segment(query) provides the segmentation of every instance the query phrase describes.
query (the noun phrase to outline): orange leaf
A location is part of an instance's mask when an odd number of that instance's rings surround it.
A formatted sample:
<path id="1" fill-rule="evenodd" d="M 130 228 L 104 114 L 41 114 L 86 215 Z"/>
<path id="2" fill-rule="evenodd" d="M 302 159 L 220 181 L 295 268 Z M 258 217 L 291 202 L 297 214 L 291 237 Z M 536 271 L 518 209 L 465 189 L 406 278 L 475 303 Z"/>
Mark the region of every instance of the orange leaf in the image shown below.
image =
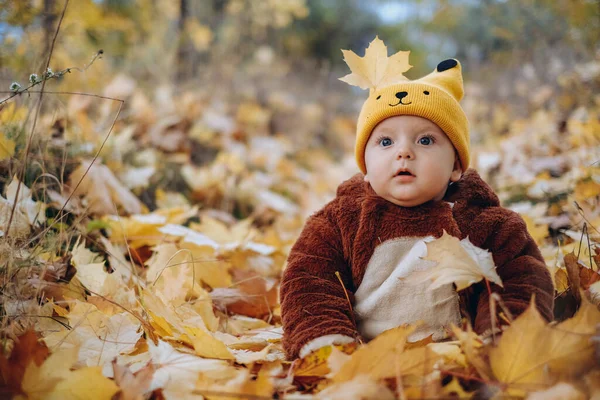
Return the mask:
<path id="1" fill-rule="evenodd" d="M 39 367 L 47 357 L 49 353 L 47 346 L 43 343 L 39 342 L 36 334 L 32 331 L 28 331 L 19 337 L 8 359 L 2 354 L 0 354 L 0 379 L 0 395 L 7 392 L 12 393 L 22 393 L 21 384 L 25 370 L 32 361 Z"/>

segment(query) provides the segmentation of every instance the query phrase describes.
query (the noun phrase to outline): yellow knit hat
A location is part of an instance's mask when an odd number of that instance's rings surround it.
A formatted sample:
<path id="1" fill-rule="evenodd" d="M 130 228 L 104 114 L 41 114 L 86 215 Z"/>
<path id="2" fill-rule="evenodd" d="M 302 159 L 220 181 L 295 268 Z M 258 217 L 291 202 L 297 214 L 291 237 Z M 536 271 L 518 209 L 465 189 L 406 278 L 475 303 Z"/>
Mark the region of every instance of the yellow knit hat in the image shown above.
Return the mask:
<path id="1" fill-rule="evenodd" d="M 439 63 L 433 72 L 422 78 L 410 81 L 406 78 L 396 79 L 396 83 L 382 87 L 372 87 L 368 98 L 363 105 L 357 121 L 357 133 L 355 147 L 356 162 L 363 173 L 367 174 L 364 156 L 366 144 L 374 128 L 383 120 L 390 117 L 402 115 L 411 115 L 423 117 L 435 123 L 445 132 L 457 151 L 464 172 L 468 167 L 470 162 L 469 149 L 470 145 L 468 120 L 459 102 L 462 98 L 464 93 L 462 76 L 460 63 L 454 59 L 448 59 Z M 406 60 L 405 69 L 411 68 Z M 353 84 L 349 80 L 341 79 Z M 395 60 L 391 57 L 390 62 Z"/>

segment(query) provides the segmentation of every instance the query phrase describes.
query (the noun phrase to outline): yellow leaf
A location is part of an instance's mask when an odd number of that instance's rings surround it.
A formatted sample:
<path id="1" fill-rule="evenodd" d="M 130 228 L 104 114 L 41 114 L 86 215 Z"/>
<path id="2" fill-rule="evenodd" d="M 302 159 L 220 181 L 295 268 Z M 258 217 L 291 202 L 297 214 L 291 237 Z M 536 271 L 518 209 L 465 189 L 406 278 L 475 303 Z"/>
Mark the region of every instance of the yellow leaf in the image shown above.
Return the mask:
<path id="1" fill-rule="evenodd" d="M 161 243 L 164 239 L 165 234 L 158 229 L 168 224 L 177 224 L 181 223 L 197 214 L 197 207 L 176 207 L 168 209 L 161 209 L 149 214 L 139 215 L 134 215 L 130 217 L 121 217 L 107 216 L 102 219 L 109 224 L 111 240 L 116 243 L 128 242 L 130 247 L 137 248 L 146 245 L 155 245 Z"/>
<path id="2" fill-rule="evenodd" d="M 264 364 L 263 365 L 258 374 L 256 380 L 247 380 L 242 388 L 241 392 L 247 395 L 254 396 L 263 396 L 267 398 L 272 396 L 275 389 L 274 388 L 273 376 L 281 373 L 282 371 L 281 362 L 277 361 L 272 363 Z"/>
<path id="3" fill-rule="evenodd" d="M 7 138 L 5 133 L 0 134 L 0 161 L 7 159 L 13 156 L 15 151 L 15 142 L 11 139 Z"/>
<path id="4" fill-rule="evenodd" d="M 545 238 L 549 235 L 548 228 L 548 224 L 538 224 L 530 217 L 526 215 L 522 215 L 522 217 L 526 223 L 527 229 L 529 233 L 538 245 L 544 244 Z"/>
<path id="5" fill-rule="evenodd" d="M 588 201 L 590 199 L 596 198 L 600 193 L 600 183 L 597 182 L 590 178 L 582 181 L 580 181 L 576 184 L 574 193 L 577 201 L 580 202 Z"/>
<path id="6" fill-rule="evenodd" d="M 129 314 L 125 312 L 113 315 L 109 317 L 101 312 L 92 304 L 75 300 L 70 306 L 71 312 L 65 316 L 69 319 L 69 325 L 74 328 L 70 330 L 63 329 L 45 336 L 44 340 L 49 347 L 54 350 L 58 348 L 63 349 L 82 346 L 78 356 L 80 364 L 91 366 L 102 366 L 120 354 L 129 353 L 133 351 L 138 340 L 142 333 L 138 331 L 140 323 Z"/>
<path id="7" fill-rule="evenodd" d="M 76 400 L 87 399 L 92 400 L 96 399 L 101 400 L 109 400 L 119 389 L 117 385 L 111 380 L 103 376 L 102 371 L 102 367 L 87 367 L 70 372 L 72 373 L 64 380 L 58 383 L 52 392 L 43 398 L 50 400 L 63 400 L 72 399 Z"/>
<path id="8" fill-rule="evenodd" d="M 490 365 L 495 376 L 502 382 L 509 384 L 511 389 L 524 390 L 536 390 L 542 385 L 555 383 L 557 379 L 577 376 L 594 365 L 594 344 L 590 339 L 595 334 L 596 325 L 600 323 L 600 312 L 583 297 L 581 307 L 573 318 L 564 321 L 556 325 L 549 325 L 543 320 L 533 302 L 525 312 L 515 320 L 512 324 L 502 335 L 496 347 L 490 349 Z"/>
<path id="9" fill-rule="evenodd" d="M 453 325 L 452 330 L 454 334 L 458 339 L 468 362 L 475 368 L 481 377 L 489 381 L 492 381 L 492 372 L 488 364 L 484 359 L 484 355 L 482 349 L 483 345 L 477 334 L 471 330 L 471 326 L 466 332 Z"/>
<path id="10" fill-rule="evenodd" d="M 332 378 L 335 383 L 339 383 L 351 380 L 360 375 L 367 375 L 375 380 L 402 375 L 416 374 L 425 375 L 430 372 L 433 364 L 442 357 L 426 347 L 416 348 L 404 351 L 404 346 L 408 336 L 417 327 L 404 325 L 385 331 L 366 345 L 357 350 Z"/>
<path id="11" fill-rule="evenodd" d="M 570 285 L 566 270 L 562 268 L 557 268 L 553 276 L 555 288 L 558 294 L 562 294 L 563 293 L 569 289 Z"/>
<path id="12" fill-rule="evenodd" d="M 71 371 L 71 367 L 77 362 L 79 347 L 73 348 L 54 353 L 39 367 L 34 363 L 30 363 L 26 370 L 23 378 L 22 389 L 27 395 L 29 399 L 110 399 L 119 389 L 113 381 L 102 375 L 101 367 L 88 367 Z"/>
<path id="13" fill-rule="evenodd" d="M 428 289 L 433 290 L 449 283 L 455 283 L 458 291 L 464 289 L 484 279 L 502 286 L 501 278 L 496 274 L 495 265 L 491 253 L 475 246 L 467 239 L 460 240 L 444 232 L 443 236 L 438 239 L 427 243 L 427 256 L 422 259 L 438 262 L 436 266 L 426 270 L 416 272 L 404 279 L 416 282 L 433 281 Z"/>
<path id="14" fill-rule="evenodd" d="M 329 373 L 330 371 L 327 361 L 332 352 L 332 346 L 324 346 L 312 352 L 305 357 L 301 359 L 299 365 L 298 363 L 294 370 L 294 375 L 299 377 L 308 376 L 322 377 Z"/>
<path id="15" fill-rule="evenodd" d="M 12 102 L 7 105 L 3 105 L 4 108 L 0 108 L 0 125 L 16 124 L 26 119 L 29 112 L 27 107 L 23 106 L 17 108 L 16 103 Z"/>
<path id="16" fill-rule="evenodd" d="M 391 57 L 387 56 L 387 47 L 377 36 L 369 45 L 365 52 L 365 57 L 360 57 L 352 51 L 346 50 L 342 50 L 344 56 L 344 60 L 352 71 L 352 73 L 340 78 L 340 80 L 363 89 L 369 89 L 374 90 L 409 80 L 402 74 L 411 68 L 408 59 L 410 51 L 402 51 L 398 52 Z"/>
<path id="17" fill-rule="evenodd" d="M 190 338 L 195 350 L 196 354 L 202 357 L 226 360 L 231 360 L 235 358 L 224 343 L 213 336 L 209 332 L 199 328 L 187 327 L 184 329 Z"/>

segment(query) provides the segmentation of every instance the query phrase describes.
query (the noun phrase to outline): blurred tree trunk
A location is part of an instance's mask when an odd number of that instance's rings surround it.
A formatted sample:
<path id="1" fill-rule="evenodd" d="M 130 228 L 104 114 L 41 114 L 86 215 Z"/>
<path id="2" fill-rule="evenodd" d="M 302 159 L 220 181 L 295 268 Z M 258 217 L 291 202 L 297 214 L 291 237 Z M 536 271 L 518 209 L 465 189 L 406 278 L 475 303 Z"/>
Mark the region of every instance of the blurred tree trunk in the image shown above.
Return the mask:
<path id="1" fill-rule="evenodd" d="M 48 55 L 55 32 L 55 24 L 57 17 L 55 10 L 55 0 L 44 0 L 43 7 L 44 5 L 43 18 L 42 24 L 44 32 L 45 40 L 43 57 L 45 63 Z"/>
<path id="2" fill-rule="evenodd" d="M 186 34 L 185 30 L 186 22 L 190 16 L 190 7 L 189 0 L 180 0 L 180 10 L 178 24 L 178 36 L 177 67 L 177 79 L 181 81 L 187 79 L 189 76 L 190 64 L 189 62 L 192 50 L 189 39 Z"/>

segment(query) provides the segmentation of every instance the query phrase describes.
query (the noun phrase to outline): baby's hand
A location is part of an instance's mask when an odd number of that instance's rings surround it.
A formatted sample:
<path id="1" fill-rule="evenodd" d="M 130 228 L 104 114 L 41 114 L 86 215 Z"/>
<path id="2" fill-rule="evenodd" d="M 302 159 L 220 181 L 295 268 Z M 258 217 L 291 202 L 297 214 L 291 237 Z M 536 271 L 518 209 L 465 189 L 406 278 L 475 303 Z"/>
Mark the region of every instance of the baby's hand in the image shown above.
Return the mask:
<path id="1" fill-rule="evenodd" d="M 490 328 L 486 330 L 479 335 L 484 345 L 487 345 L 496 341 L 500 338 L 504 330 L 505 331 L 509 326 L 507 325 L 502 325 L 500 328 L 496 327 L 492 329 L 493 328 Z"/>
<path id="2" fill-rule="evenodd" d="M 349 343 L 336 345 L 338 344 L 334 345 L 333 346 L 344 353 L 349 355 L 355 352 L 360 346 L 361 345 L 357 342 L 353 342 Z"/>

